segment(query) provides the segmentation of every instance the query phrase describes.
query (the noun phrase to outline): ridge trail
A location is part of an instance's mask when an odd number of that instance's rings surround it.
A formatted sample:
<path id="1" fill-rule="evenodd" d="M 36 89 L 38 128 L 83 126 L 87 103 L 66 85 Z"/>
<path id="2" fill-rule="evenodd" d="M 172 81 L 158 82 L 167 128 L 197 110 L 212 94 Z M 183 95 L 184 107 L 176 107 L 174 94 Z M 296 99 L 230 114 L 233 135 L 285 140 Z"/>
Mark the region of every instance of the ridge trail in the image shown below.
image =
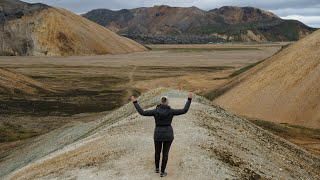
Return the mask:
<path id="1" fill-rule="evenodd" d="M 237 117 L 217 107 L 211 107 L 203 97 L 195 96 L 188 114 L 175 117 L 172 125 L 174 129 L 175 136 L 169 156 L 167 169 L 168 175 L 165 179 L 247 179 L 251 178 L 292 179 L 300 178 L 305 179 L 318 179 L 320 162 L 319 158 L 282 139 L 267 132 L 245 120 Z M 5 179 L 109 179 L 161 179 L 158 174 L 154 173 L 154 152 L 153 139 L 154 119 L 150 117 L 143 117 L 136 113 L 130 114 L 110 125 L 104 126 L 85 138 L 74 142 L 9 174 Z M 171 108 L 182 108 L 186 101 L 185 92 L 170 90 L 156 96 L 151 93 L 147 93 L 140 99 L 142 107 L 153 104 L 160 95 L 169 95 Z M 133 109 L 133 105 L 129 104 L 123 109 L 115 110 L 120 113 L 127 109 Z"/>

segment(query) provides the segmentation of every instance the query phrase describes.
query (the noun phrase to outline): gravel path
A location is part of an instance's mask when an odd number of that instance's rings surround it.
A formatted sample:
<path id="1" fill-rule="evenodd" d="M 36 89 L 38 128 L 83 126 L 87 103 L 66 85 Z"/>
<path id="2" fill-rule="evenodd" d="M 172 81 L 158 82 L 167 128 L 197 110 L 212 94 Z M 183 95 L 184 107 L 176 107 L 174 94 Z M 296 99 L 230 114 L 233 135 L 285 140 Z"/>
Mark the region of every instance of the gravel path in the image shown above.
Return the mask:
<path id="1" fill-rule="evenodd" d="M 320 159 L 288 142 L 265 131 L 245 120 L 237 117 L 217 107 L 209 106 L 208 102 L 200 97 L 196 97 L 188 113 L 174 118 L 173 125 L 175 137 L 169 156 L 169 160 L 167 168 L 168 175 L 165 179 L 298 179 L 319 179 Z M 23 167 L 18 169 L 7 176 L 6 179 L 94 179 L 160 179 L 159 174 L 154 173 L 153 144 L 153 137 L 154 120 L 150 117 L 143 117 L 135 113 L 129 113 L 124 117 L 119 117 L 112 125 L 102 123 L 83 139 L 78 140 Z M 184 92 L 157 90 L 144 95 L 141 105 L 149 105 L 156 101 L 160 93 L 164 92 L 170 97 L 171 107 L 176 108 L 182 108 L 186 100 Z M 132 103 L 114 112 L 113 116 L 125 111 L 133 112 Z"/>

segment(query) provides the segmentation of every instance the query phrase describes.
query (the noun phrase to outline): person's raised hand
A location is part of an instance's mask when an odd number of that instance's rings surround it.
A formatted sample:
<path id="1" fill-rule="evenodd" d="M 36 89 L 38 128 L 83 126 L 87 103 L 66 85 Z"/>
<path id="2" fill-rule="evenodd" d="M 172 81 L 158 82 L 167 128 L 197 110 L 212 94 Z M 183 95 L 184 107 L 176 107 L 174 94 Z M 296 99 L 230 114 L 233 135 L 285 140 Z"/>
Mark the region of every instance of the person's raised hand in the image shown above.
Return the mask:
<path id="1" fill-rule="evenodd" d="M 189 91 L 188 98 L 192 99 L 193 95 L 193 94 L 194 93 L 190 92 Z"/>
<path id="2" fill-rule="evenodd" d="M 133 96 L 131 96 L 131 101 L 133 102 L 138 100 Z"/>

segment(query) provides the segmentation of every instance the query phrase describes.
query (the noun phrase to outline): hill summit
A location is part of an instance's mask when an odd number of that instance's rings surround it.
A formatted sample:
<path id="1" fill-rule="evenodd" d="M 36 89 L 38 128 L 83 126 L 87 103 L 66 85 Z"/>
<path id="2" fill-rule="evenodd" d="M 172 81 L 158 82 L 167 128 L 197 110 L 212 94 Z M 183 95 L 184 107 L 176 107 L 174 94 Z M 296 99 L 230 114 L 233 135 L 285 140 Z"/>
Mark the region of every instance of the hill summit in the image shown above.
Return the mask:
<path id="1" fill-rule="evenodd" d="M 85 55 L 108 54 L 128 53 L 129 52 L 142 51 L 146 50 L 143 46 L 129 39 L 120 36 L 112 32 L 106 28 L 98 25 L 82 17 L 64 9 L 51 7 L 43 4 L 31 4 L 16 0 L 2 0 L 0 3 L 1 8 L 0 11 L 0 36 L 1 40 L 0 53 L 2 55 Z"/>
<path id="2" fill-rule="evenodd" d="M 210 11 L 223 16 L 225 20 L 229 23 L 239 23 L 254 22 L 272 20 L 277 20 L 281 19 L 280 17 L 270 12 L 262 10 L 257 8 L 251 7 L 243 7 L 227 6 L 223 6 L 223 7 L 216 9 L 214 9 Z"/>

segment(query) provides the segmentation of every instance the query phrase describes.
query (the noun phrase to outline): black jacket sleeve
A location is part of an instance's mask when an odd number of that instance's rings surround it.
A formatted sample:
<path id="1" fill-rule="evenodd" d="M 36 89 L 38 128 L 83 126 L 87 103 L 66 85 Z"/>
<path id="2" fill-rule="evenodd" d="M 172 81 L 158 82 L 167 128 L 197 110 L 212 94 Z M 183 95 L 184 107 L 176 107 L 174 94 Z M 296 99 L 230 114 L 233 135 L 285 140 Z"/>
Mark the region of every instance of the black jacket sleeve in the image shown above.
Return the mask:
<path id="1" fill-rule="evenodd" d="M 187 113 L 191 104 L 191 100 L 193 99 L 189 98 L 188 99 L 183 109 L 172 109 L 173 115 L 181 115 Z"/>
<path id="2" fill-rule="evenodd" d="M 156 110 L 148 110 L 144 111 L 140 106 L 137 101 L 134 101 L 133 103 L 136 109 L 140 115 L 147 116 L 154 116 L 154 111 Z"/>

